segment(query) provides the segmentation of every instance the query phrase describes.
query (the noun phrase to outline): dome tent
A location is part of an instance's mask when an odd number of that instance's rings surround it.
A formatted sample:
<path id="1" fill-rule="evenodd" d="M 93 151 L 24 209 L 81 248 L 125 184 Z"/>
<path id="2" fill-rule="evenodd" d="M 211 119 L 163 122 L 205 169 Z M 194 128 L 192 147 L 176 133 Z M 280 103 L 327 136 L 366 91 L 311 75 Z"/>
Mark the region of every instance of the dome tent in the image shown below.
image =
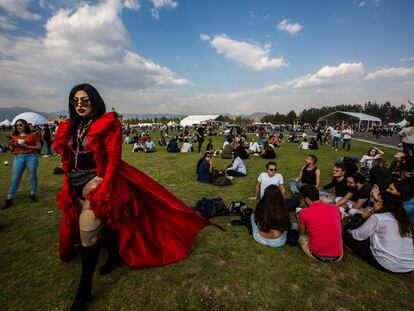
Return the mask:
<path id="1" fill-rule="evenodd" d="M 37 113 L 33 112 L 26 112 L 18 115 L 13 119 L 12 124 L 13 126 L 18 119 L 22 119 L 33 125 L 39 125 L 48 124 L 48 120 L 43 116 Z"/>
<path id="2" fill-rule="evenodd" d="M 4 126 L 2 125 L 6 126 L 10 126 L 12 123 L 6 118 L 4 121 L 0 122 L 0 126 Z"/>

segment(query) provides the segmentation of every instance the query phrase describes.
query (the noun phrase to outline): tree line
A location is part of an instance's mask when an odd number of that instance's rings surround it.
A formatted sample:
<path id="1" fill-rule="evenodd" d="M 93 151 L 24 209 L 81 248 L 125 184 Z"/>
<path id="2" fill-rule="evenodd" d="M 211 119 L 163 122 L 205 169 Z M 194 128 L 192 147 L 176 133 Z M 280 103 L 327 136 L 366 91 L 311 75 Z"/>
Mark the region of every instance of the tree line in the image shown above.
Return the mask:
<path id="1" fill-rule="evenodd" d="M 410 114 L 414 113 L 414 108 L 408 109 L 405 105 L 401 105 L 398 107 L 394 106 L 388 101 L 381 104 L 374 102 L 367 102 L 363 105 L 359 104 L 349 105 L 325 106 L 326 107 L 305 109 L 298 115 L 293 110 L 286 114 L 277 113 L 264 116 L 261 120 L 261 122 L 270 122 L 274 124 L 293 124 L 299 122 L 300 124 L 307 123 L 314 125 L 316 124 L 318 119 L 326 115 L 337 111 L 356 112 L 363 113 L 380 118 L 384 124 L 400 122 L 402 120 Z"/>

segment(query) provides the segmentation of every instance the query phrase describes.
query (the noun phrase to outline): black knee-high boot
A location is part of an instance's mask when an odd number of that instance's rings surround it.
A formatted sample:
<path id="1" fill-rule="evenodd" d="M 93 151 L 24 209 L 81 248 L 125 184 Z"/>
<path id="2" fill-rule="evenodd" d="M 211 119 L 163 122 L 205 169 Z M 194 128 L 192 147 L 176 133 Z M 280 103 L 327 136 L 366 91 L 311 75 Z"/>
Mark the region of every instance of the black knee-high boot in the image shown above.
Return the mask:
<path id="1" fill-rule="evenodd" d="M 102 276 L 108 274 L 123 262 L 122 261 L 120 257 L 119 258 L 118 249 L 117 232 L 109 227 L 106 227 L 102 229 L 101 233 L 104 240 L 106 241 L 107 245 L 108 253 L 108 257 L 106 263 L 99 268 L 99 272 Z"/>
<path id="2" fill-rule="evenodd" d="M 92 281 L 93 275 L 99 255 L 100 248 L 100 244 L 98 243 L 94 245 L 87 247 L 82 247 L 82 274 L 79 285 L 77 293 L 75 298 L 70 309 L 72 311 L 81 311 L 85 309 L 86 302 L 90 301 L 91 297 Z"/>

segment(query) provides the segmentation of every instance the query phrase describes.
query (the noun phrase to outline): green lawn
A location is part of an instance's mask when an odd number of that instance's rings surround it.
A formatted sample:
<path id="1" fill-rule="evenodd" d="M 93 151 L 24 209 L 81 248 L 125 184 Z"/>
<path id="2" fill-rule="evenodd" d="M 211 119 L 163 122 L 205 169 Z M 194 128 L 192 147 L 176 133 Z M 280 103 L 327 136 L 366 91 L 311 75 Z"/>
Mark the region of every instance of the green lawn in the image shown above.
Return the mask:
<path id="1" fill-rule="evenodd" d="M 397 276 L 377 271 L 346 250 L 342 262 L 335 264 L 327 264 L 314 261 L 306 257 L 298 247 L 267 248 L 256 243 L 243 227 L 232 227 L 228 225 L 235 216 L 214 218 L 213 221 L 227 228 L 228 232 L 222 232 L 212 227 L 204 229 L 199 235 L 188 259 L 172 265 L 144 270 L 135 270 L 124 265 L 107 276 L 95 274 L 91 310 L 336 310 L 414 310 L 414 274 Z M 55 197 L 62 184 L 62 175 L 53 175 L 52 170 L 60 162 L 58 157 L 40 158 L 38 202 L 33 204 L 28 203 L 29 183 L 26 172 L 12 207 L 0 212 L 0 305 L 2 310 L 67 310 L 75 294 L 80 274 L 80 255 L 65 265 L 58 257 L 58 233 L 61 214 L 56 210 Z M 184 154 L 167 154 L 164 147 L 153 154 L 131 153 L 132 145 L 124 146 L 123 159 L 142 170 L 165 186 L 190 206 L 202 197 L 222 197 L 226 202 L 244 201 L 254 208 L 254 202 L 247 199 L 255 194 L 256 177 L 262 172 L 267 161 L 256 157 L 245 161 L 249 176 L 233 180 L 234 186 L 221 188 L 199 183 L 195 180 L 195 166 L 199 158 L 198 153 Z M 278 168 L 286 183 L 298 173 L 308 152 L 298 151 L 298 145 L 285 144 L 276 150 Z M 346 152 L 335 152 L 324 145 L 321 150 L 313 151 L 319 158 L 318 166 L 321 170 L 323 184 L 329 180 L 333 162 Z M 2 161 L 12 162 L 12 155 L 0 153 L 0 199 L 5 199 L 11 176 L 11 165 L 5 167 Z M 368 151 L 369 144 L 353 141 L 351 154 L 360 157 Z M 221 168 L 229 164 L 230 160 L 214 158 L 215 166 Z M 381 148 L 385 153 L 385 158 L 390 161 L 396 150 Z M 222 146 L 222 138 L 215 138 L 215 147 Z M 106 258 L 101 253 L 100 264 Z"/>

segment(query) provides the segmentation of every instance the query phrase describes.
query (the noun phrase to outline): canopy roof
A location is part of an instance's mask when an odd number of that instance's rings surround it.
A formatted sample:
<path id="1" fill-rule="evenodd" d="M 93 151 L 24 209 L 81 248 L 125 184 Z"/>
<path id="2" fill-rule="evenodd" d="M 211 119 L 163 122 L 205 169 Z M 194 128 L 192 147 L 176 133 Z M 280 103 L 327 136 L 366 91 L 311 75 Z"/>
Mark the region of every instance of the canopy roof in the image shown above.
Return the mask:
<path id="1" fill-rule="evenodd" d="M 11 122 L 6 118 L 4 121 L 0 122 L 0 126 L 5 125 L 6 126 L 10 126 L 11 124 Z"/>
<path id="2" fill-rule="evenodd" d="M 189 115 L 180 121 L 180 125 L 183 126 L 191 126 L 193 125 L 211 121 L 221 121 L 220 119 L 222 118 L 221 115 Z"/>
<path id="3" fill-rule="evenodd" d="M 381 122 L 379 123 L 383 122 L 379 118 L 362 113 L 352 112 L 337 111 L 332 113 L 331 113 L 318 119 L 318 124 L 320 121 L 341 120 L 354 119 L 358 119 L 358 121 Z"/>
<path id="4" fill-rule="evenodd" d="M 18 115 L 13 119 L 12 124 L 13 126 L 18 119 L 22 119 L 33 125 L 39 125 L 48 124 L 48 120 L 43 116 L 37 113 L 33 112 L 26 112 Z"/>

